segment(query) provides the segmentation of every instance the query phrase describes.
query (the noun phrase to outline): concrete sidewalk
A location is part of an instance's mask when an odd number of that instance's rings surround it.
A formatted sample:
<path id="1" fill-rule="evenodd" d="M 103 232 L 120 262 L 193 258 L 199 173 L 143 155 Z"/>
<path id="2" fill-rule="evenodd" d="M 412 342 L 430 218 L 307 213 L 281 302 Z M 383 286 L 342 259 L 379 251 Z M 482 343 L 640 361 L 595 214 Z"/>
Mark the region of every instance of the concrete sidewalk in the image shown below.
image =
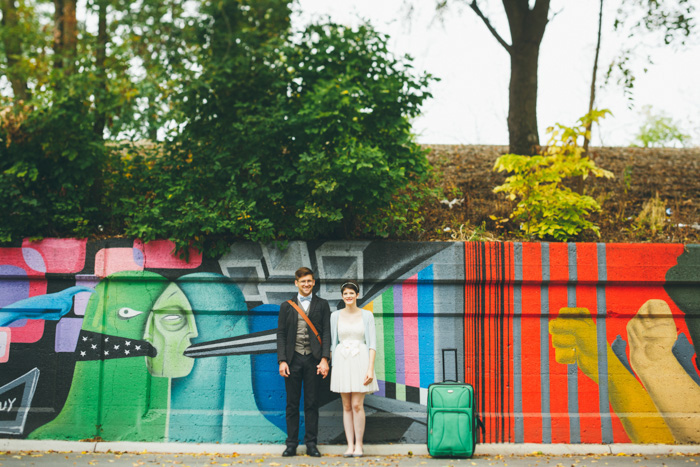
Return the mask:
<path id="1" fill-rule="evenodd" d="M 253 455 L 280 455 L 285 446 L 276 444 L 214 444 L 180 443 L 118 442 L 100 442 L 50 441 L 0 439 L 0 451 L 17 452 L 26 451 L 92 453 L 120 452 L 129 453 L 198 454 L 213 454 L 228 455 L 232 454 Z M 672 455 L 700 455 L 700 445 L 628 444 L 527 444 L 494 443 L 477 445 L 475 455 L 480 456 L 516 456 L 543 455 L 558 456 L 576 455 L 580 456 L 591 455 L 657 455 L 661 456 Z M 423 444 L 383 444 L 379 445 L 365 444 L 365 453 L 369 456 L 389 456 L 400 455 L 428 456 L 427 446 Z M 342 455 L 346 447 L 342 445 L 319 445 L 319 450 L 325 455 Z M 299 455 L 305 454 L 305 447 L 300 445 L 298 451 Z"/>

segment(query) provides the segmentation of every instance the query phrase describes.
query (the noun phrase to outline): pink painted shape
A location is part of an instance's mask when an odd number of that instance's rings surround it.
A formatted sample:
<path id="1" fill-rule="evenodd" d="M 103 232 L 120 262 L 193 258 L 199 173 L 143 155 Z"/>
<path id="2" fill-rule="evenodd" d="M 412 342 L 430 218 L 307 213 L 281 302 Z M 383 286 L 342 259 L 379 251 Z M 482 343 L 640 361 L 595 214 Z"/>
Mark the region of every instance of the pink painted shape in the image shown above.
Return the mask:
<path id="1" fill-rule="evenodd" d="M 156 240 L 144 244 L 141 240 L 134 241 L 134 248 L 142 249 L 144 257 L 144 268 L 151 268 L 176 269 L 193 269 L 199 267 L 202 263 L 202 254 L 193 248 L 189 248 L 189 261 L 185 261 L 172 251 L 175 247 L 174 243 L 168 240 Z"/>
<path id="2" fill-rule="evenodd" d="M 45 294 L 47 290 L 47 282 L 45 279 L 45 274 L 28 267 L 25 260 L 25 249 L 34 249 L 41 253 L 45 262 L 47 258 L 41 250 L 43 242 L 35 242 L 31 243 L 25 240 L 21 248 L 0 248 L 0 264 L 7 265 L 12 265 L 23 269 L 27 275 L 23 280 L 28 280 L 29 286 L 28 297 L 32 297 Z M 42 338 L 44 329 L 44 320 L 27 320 L 26 324 L 20 327 L 14 327 L 12 331 L 12 338 L 14 343 L 34 343 L 38 341 Z"/>
<path id="3" fill-rule="evenodd" d="M 107 248 L 99 250 L 95 256 L 95 268 L 94 275 L 100 278 L 106 277 L 114 273 L 122 271 L 139 271 L 143 270 L 143 266 L 138 264 L 134 261 L 133 248 Z"/>
<path id="4" fill-rule="evenodd" d="M 35 250 L 40 253 L 43 258 L 47 273 L 76 273 L 82 270 L 85 265 L 86 249 L 87 239 L 61 239 L 49 238 L 34 242 L 23 240 L 22 248 L 29 248 Z"/>
<path id="5" fill-rule="evenodd" d="M 36 343 L 42 338 L 44 329 L 45 320 L 36 320 L 28 319 L 27 324 L 19 328 L 13 328 L 12 335 L 13 342 L 18 343 Z"/>
<path id="6" fill-rule="evenodd" d="M 0 265 L 14 266 L 23 269 L 26 274 L 26 278 L 29 279 L 31 284 L 31 279 L 43 279 L 45 275 L 44 273 L 37 271 L 29 267 L 26 263 L 24 255 L 23 248 L 0 248 Z"/>
<path id="7" fill-rule="evenodd" d="M 420 387 L 420 370 L 419 347 L 418 337 L 417 275 L 414 275 L 406 280 L 402 285 L 402 305 L 404 337 L 405 383 L 407 386 Z"/>
<path id="8" fill-rule="evenodd" d="M 4 327 L 0 327 L 0 363 L 6 363 L 9 359 L 10 348 L 11 338 L 12 332 L 10 328 Z"/>

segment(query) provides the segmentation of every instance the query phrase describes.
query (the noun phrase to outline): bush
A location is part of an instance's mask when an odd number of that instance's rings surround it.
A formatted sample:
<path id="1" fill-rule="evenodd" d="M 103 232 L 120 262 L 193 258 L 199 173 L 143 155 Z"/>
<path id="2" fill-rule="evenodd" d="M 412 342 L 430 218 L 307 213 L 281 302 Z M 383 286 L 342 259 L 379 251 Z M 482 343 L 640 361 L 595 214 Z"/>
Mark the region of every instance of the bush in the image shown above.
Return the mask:
<path id="1" fill-rule="evenodd" d="M 103 142 L 94 136 L 91 120 L 85 118 L 84 107 L 79 100 L 64 100 L 47 107 L 32 109 L 28 106 L 7 107 L 1 112 L 0 127 L 0 209 L 4 214 L 5 221 L 0 224 L 0 242 L 18 241 L 25 237 L 62 236 L 85 237 L 95 230 L 105 219 L 102 201 L 102 174 L 105 164 L 105 154 Z"/>
<path id="2" fill-rule="evenodd" d="M 557 129 L 549 128 L 550 140 L 542 155 L 528 156 L 509 154 L 499 157 L 495 163 L 494 170 L 513 173 L 506 179 L 504 184 L 494 188 L 494 192 L 505 192 L 510 200 L 519 200 L 510 218 L 521 224 L 521 229 L 527 236 L 541 239 L 550 238 L 560 241 L 567 241 L 585 230 L 590 230 L 598 234 L 598 227 L 587 219 L 590 214 L 600 210 L 600 206 L 592 197 L 574 192 L 564 184 L 565 179 L 580 177 L 585 180 L 589 175 L 612 178 L 614 174 L 596 166 L 594 162 L 583 155 L 583 149 L 578 143 L 579 138 L 583 138 L 586 133 L 586 122 L 596 122 L 610 112 L 595 110 L 580 119 L 576 127 L 567 127 L 557 124 Z"/>

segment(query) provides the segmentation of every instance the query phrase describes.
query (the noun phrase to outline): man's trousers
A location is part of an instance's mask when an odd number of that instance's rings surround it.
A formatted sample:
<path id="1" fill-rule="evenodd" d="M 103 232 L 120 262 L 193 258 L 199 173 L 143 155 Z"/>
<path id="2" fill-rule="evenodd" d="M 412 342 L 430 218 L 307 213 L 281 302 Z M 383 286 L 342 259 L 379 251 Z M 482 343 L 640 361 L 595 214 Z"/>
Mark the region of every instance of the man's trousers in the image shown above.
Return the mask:
<path id="1" fill-rule="evenodd" d="M 290 373 L 285 380 L 285 385 L 287 397 L 286 412 L 287 436 L 286 445 L 296 447 L 299 442 L 300 401 L 303 388 L 304 400 L 305 428 L 304 442 L 307 446 L 317 444 L 319 410 L 318 405 L 318 394 L 319 382 L 322 376 L 317 374 L 317 366 L 319 362 L 311 355 L 302 355 L 295 352 L 289 367 Z"/>

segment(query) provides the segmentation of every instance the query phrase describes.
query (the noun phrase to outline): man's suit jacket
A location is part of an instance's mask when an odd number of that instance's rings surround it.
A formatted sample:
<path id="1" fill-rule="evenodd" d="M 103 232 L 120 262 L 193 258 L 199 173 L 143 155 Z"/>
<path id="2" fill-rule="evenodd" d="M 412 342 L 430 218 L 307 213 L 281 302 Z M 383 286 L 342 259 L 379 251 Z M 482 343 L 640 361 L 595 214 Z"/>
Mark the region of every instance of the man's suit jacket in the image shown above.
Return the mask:
<path id="1" fill-rule="evenodd" d="M 313 357 L 319 360 L 324 357 L 330 360 L 330 343 L 331 339 L 330 328 L 330 309 L 327 301 L 319 297 L 314 292 L 308 311 L 305 312 L 316 328 L 322 341 L 322 346 L 311 329 L 306 325 L 309 329 L 310 345 Z M 280 307 L 277 334 L 277 350 L 278 362 L 285 361 L 290 364 L 293 357 L 296 342 L 298 313 L 286 300 Z M 303 309 L 296 296 L 292 299 Z"/>

